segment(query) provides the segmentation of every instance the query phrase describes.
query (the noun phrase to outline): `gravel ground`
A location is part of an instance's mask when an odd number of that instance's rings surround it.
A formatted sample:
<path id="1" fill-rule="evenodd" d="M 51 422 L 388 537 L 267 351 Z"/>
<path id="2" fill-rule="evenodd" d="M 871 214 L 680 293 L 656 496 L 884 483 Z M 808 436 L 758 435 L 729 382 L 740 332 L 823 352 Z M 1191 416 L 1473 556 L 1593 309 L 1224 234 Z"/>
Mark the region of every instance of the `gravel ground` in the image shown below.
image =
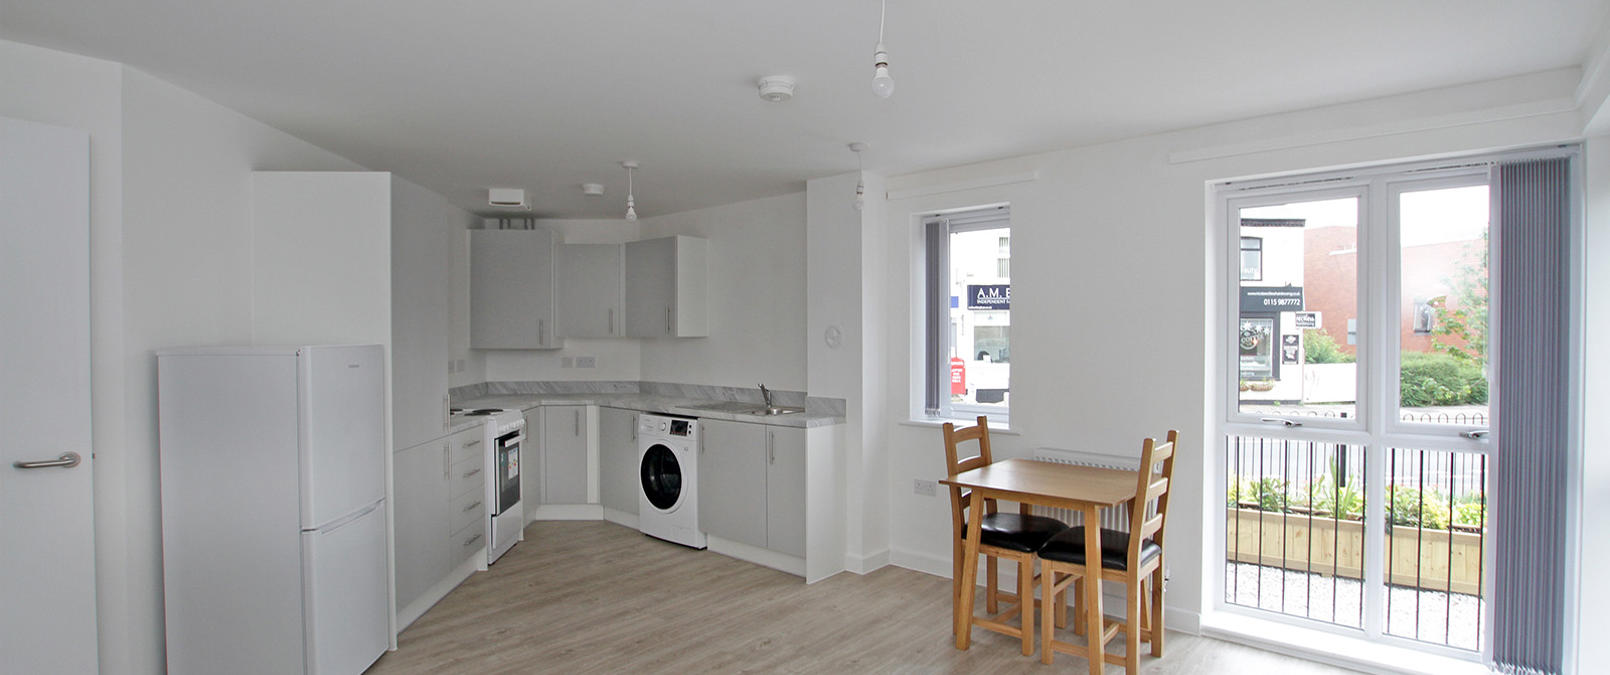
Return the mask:
<path id="1" fill-rule="evenodd" d="M 1359 581 L 1253 564 L 1231 563 L 1226 574 L 1226 598 L 1227 602 L 1353 627 L 1360 627 L 1363 584 Z M 1479 649 L 1480 622 L 1485 610 L 1485 602 L 1472 595 L 1390 586 L 1387 601 L 1389 606 L 1386 630 L 1393 635 L 1471 650 Z"/>

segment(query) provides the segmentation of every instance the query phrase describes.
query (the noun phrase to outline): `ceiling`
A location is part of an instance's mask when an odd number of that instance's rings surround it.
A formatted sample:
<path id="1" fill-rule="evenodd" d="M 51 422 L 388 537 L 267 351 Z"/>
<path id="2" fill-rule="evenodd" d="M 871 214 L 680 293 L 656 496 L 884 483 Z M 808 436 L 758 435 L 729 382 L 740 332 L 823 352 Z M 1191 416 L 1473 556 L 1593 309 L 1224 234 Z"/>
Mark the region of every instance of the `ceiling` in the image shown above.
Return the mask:
<path id="1" fill-rule="evenodd" d="M 1605 23 L 1610 0 L 1423 0 L 1154 2 L 890 0 L 885 39 L 897 88 L 890 100 L 871 93 L 871 56 L 878 30 L 878 0 L 628 2 L 623 0 L 359 0 L 139 0 L 0 0 L 0 37 L 130 64 L 377 170 L 390 170 L 442 193 L 460 207 L 485 212 L 485 187 L 526 187 L 538 217 L 613 218 L 622 214 L 626 179 L 619 160 L 638 159 L 637 210 L 649 216 L 798 191 L 805 180 L 855 169 L 848 141 L 867 141 L 866 168 L 895 174 L 1099 142 L 1235 119 L 1582 64 Z M 757 98 L 755 80 L 766 74 L 791 74 L 800 81 L 794 100 L 774 105 Z M 604 198 L 582 196 L 583 182 L 605 183 Z"/>

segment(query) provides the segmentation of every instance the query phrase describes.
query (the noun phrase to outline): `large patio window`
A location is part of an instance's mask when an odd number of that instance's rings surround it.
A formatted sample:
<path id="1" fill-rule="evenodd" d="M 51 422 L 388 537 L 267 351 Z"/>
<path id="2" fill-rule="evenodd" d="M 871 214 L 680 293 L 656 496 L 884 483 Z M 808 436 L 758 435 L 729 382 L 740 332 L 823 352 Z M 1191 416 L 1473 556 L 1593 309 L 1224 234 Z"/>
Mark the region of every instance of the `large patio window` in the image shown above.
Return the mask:
<path id="1" fill-rule="evenodd" d="M 1221 607 L 1388 641 L 1400 640 L 1476 660 L 1488 636 L 1491 532 L 1486 506 L 1491 495 L 1488 393 L 1495 366 L 1486 348 L 1493 325 L 1486 308 L 1491 262 L 1487 163 L 1449 167 L 1395 168 L 1280 181 L 1278 185 L 1224 185 L 1218 188 L 1225 228 L 1224 409 L 1221 475 L 1226 516 L 1218 536 L 1224 555 Z"/>

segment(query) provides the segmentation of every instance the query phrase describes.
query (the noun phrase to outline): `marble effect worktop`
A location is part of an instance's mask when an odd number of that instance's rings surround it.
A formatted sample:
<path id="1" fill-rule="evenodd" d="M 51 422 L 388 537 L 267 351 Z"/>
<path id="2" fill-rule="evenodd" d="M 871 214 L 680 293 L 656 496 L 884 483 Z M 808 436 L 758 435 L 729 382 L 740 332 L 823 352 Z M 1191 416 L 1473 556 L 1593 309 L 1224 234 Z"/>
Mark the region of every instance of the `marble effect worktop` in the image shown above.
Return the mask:
<path id="1" fill-rule="evenodd" d="M 774 391 L 774 402 L 778 405 L 804 407 L 806 412 L 785 415 L 767 416 L 701 409 L 696 406 L 735 401 L 762 404 L 758 389 L 751 389 L 641 382 L 494 382 L 455 388 L 452 392 L 452 405 L 456 408 L 502 408 L 523 410 L 544 405 L 593 405 L 655 413 L 803 428 L 843 424 L 845 420 L 843 400 L 808 397 L 802 392 Z M 461 423 L 468 428 L 484 418 L 470 417 L 454 421 L 453 430 L 458 431 Z"/>

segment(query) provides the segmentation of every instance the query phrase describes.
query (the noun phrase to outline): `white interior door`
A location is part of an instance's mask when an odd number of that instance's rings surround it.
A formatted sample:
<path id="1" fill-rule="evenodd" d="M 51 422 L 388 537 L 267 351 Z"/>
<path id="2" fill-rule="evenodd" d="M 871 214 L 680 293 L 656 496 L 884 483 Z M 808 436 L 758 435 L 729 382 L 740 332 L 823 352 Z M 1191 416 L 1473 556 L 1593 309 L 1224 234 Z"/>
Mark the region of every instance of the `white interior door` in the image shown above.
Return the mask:
<path id="1" fill-rule="evenodd" d="M 80 131 L 0 118 L 0 650 L 7 673 L 94 673 L 98 669 L 94 560 L 89 341 L 88 205 L 88 135 Z"/>

